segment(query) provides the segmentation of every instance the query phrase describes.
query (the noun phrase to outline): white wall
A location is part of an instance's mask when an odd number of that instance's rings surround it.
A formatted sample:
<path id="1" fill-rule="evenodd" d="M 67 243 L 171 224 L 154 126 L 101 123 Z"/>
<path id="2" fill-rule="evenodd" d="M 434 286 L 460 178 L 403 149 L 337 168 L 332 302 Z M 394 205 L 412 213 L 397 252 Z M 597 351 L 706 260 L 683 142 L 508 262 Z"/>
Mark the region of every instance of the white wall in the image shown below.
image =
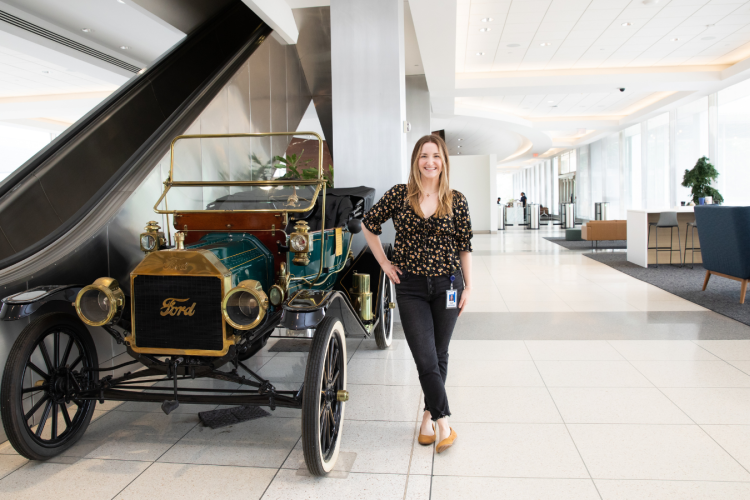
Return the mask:
<path id="1" fill-rule="evenodd" d="M 450 156 L 451 172 L 450 183 L 452 189 L 458 190 L 465 195 L 468 201 L 472 222 L 472 226 L 475 233 L 482 233 L 495 232 L 497 227 L 497 216 L 496 203 L 497 195 L 496 172 L 496 155 L 474 155 L 472 156 Z"/>

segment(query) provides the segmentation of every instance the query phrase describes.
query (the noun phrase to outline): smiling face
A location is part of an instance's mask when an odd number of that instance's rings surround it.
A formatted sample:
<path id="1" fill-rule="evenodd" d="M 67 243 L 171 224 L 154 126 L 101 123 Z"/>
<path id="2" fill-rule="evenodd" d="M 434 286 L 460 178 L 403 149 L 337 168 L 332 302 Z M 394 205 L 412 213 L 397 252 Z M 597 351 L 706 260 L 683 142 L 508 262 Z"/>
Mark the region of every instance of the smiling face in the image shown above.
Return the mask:
<path id="1" fill-rule="evenodd" d="M 430 179 L 438 179 L 442 170 L 443 164 L 437 143 L 427 142 L 422 147 L 418 161 L 418 165 L 421 176 L 423 180 Z"/>

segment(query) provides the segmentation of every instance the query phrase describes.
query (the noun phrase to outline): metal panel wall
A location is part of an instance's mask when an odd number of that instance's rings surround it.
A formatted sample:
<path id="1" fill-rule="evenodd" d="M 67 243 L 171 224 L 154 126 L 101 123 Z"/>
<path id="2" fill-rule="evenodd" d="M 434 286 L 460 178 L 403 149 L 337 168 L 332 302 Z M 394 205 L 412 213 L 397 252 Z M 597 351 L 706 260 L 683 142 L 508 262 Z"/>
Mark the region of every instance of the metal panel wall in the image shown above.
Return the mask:
<path id="1" fill-rule="evenodd" d="M 205 133 L 264 132 L 272 131 L 290 131 L 288 124 L 296 128 L 311 99 L 299 62 L 296 49 L 292 46 L 283 46 L 273 38 L 269 38 L 236 73 L 225 87 L 184 133 L 189 134 Z M 129 294 L 129 272 L 144 256 L 139 250 L 138 237 L 149 220 L 157 220 L 164 229 L 167 225 L 166 217 L 154 213 L 151 209 L 163 190 L 163 183 L 169 174 L 170 156 L 166 156 L 157 163 L 149 176 L 131 193 L 123 193 L 128 199 L 114 218 L 87 245 L 43 271 L 2 289 L 2 297 L 42 284 L 89 283 L 101 276 L 115 277 Z M 237 179 L 248 173 L 251 160 L 246 153 L 216 146 L 217 141 L 182 141 L 175 149 L 175 179 L 203 179 L 218 180 L 226 178 Z M 169 198 L 170 208 L 204 208 L 207 202 L 225 192 L 204 192 L 202 188 L 171 189 Z M 101 366 L 110 366 L 123 362 L 124 348 L 115 344 L 107 334 L 99 329 L 92 329 Z M 30 321 L 26 319 L 18 322 L 0 322 L 0 366 L 4 366 L 8 354 L 17 336 Z M 271 142 L 269 138 L 250 140 L 259 158 L 266 163 L 271 157 Z M 274 154 L 284 155 L 287 140 L 282 140 L 274 145 Z M 0 427 L 0 442 L 6 439 Z M 113 372 L 100 372 L 101 378 Z M 70 311 L 71 307 L 63 304 L 65 312 Z M 35 317 L 52 309 L 41 310 Z"/>

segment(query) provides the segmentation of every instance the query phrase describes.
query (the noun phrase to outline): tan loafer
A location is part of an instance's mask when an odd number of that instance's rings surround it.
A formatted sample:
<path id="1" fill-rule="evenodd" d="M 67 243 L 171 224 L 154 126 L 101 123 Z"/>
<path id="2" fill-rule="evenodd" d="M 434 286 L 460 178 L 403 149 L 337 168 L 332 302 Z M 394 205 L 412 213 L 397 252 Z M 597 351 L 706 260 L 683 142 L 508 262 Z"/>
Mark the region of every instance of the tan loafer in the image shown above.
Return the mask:
<path id="1" fill-rule="evenodd" d="M 418 441 L 420 445 L 431 445 L 435 442 L 436 438 L 436 434 L 430 435 L 424 435 L 420 432 L 418 437 Z M 435 430 L 434 424 L 433 423 L 433 433 Z"/>
<path id="2" fill-rule="evenodd" d="M 436 448 L 436 453 L 440 453 L 452 446 L 457 436 L 456 432 L 451 428 L 450 436 L 444 439 L 439 442 Z"/>

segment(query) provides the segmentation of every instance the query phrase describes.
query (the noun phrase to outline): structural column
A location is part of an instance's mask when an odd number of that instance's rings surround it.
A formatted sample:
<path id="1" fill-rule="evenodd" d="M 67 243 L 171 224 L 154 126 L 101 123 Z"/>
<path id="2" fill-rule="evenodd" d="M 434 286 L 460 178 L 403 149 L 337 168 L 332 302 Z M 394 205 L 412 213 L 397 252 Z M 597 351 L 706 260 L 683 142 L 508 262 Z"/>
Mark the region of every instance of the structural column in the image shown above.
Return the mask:
<path id="1" fill-rule="evenodd" d="M 331 0 L 330 12 L 331 22 L 331 51 L 333 134 L 335 138 L 336 187 L 365 186 L 374 187 L 378 198 L 391 187 L 406 180 L 407 169 L 406 134 L 402 126 L 406 118 L 405 91 L 404 32 L 404 0 Z M 393 241 L 393 229 L 384 226 L 383 241 Z"/>

